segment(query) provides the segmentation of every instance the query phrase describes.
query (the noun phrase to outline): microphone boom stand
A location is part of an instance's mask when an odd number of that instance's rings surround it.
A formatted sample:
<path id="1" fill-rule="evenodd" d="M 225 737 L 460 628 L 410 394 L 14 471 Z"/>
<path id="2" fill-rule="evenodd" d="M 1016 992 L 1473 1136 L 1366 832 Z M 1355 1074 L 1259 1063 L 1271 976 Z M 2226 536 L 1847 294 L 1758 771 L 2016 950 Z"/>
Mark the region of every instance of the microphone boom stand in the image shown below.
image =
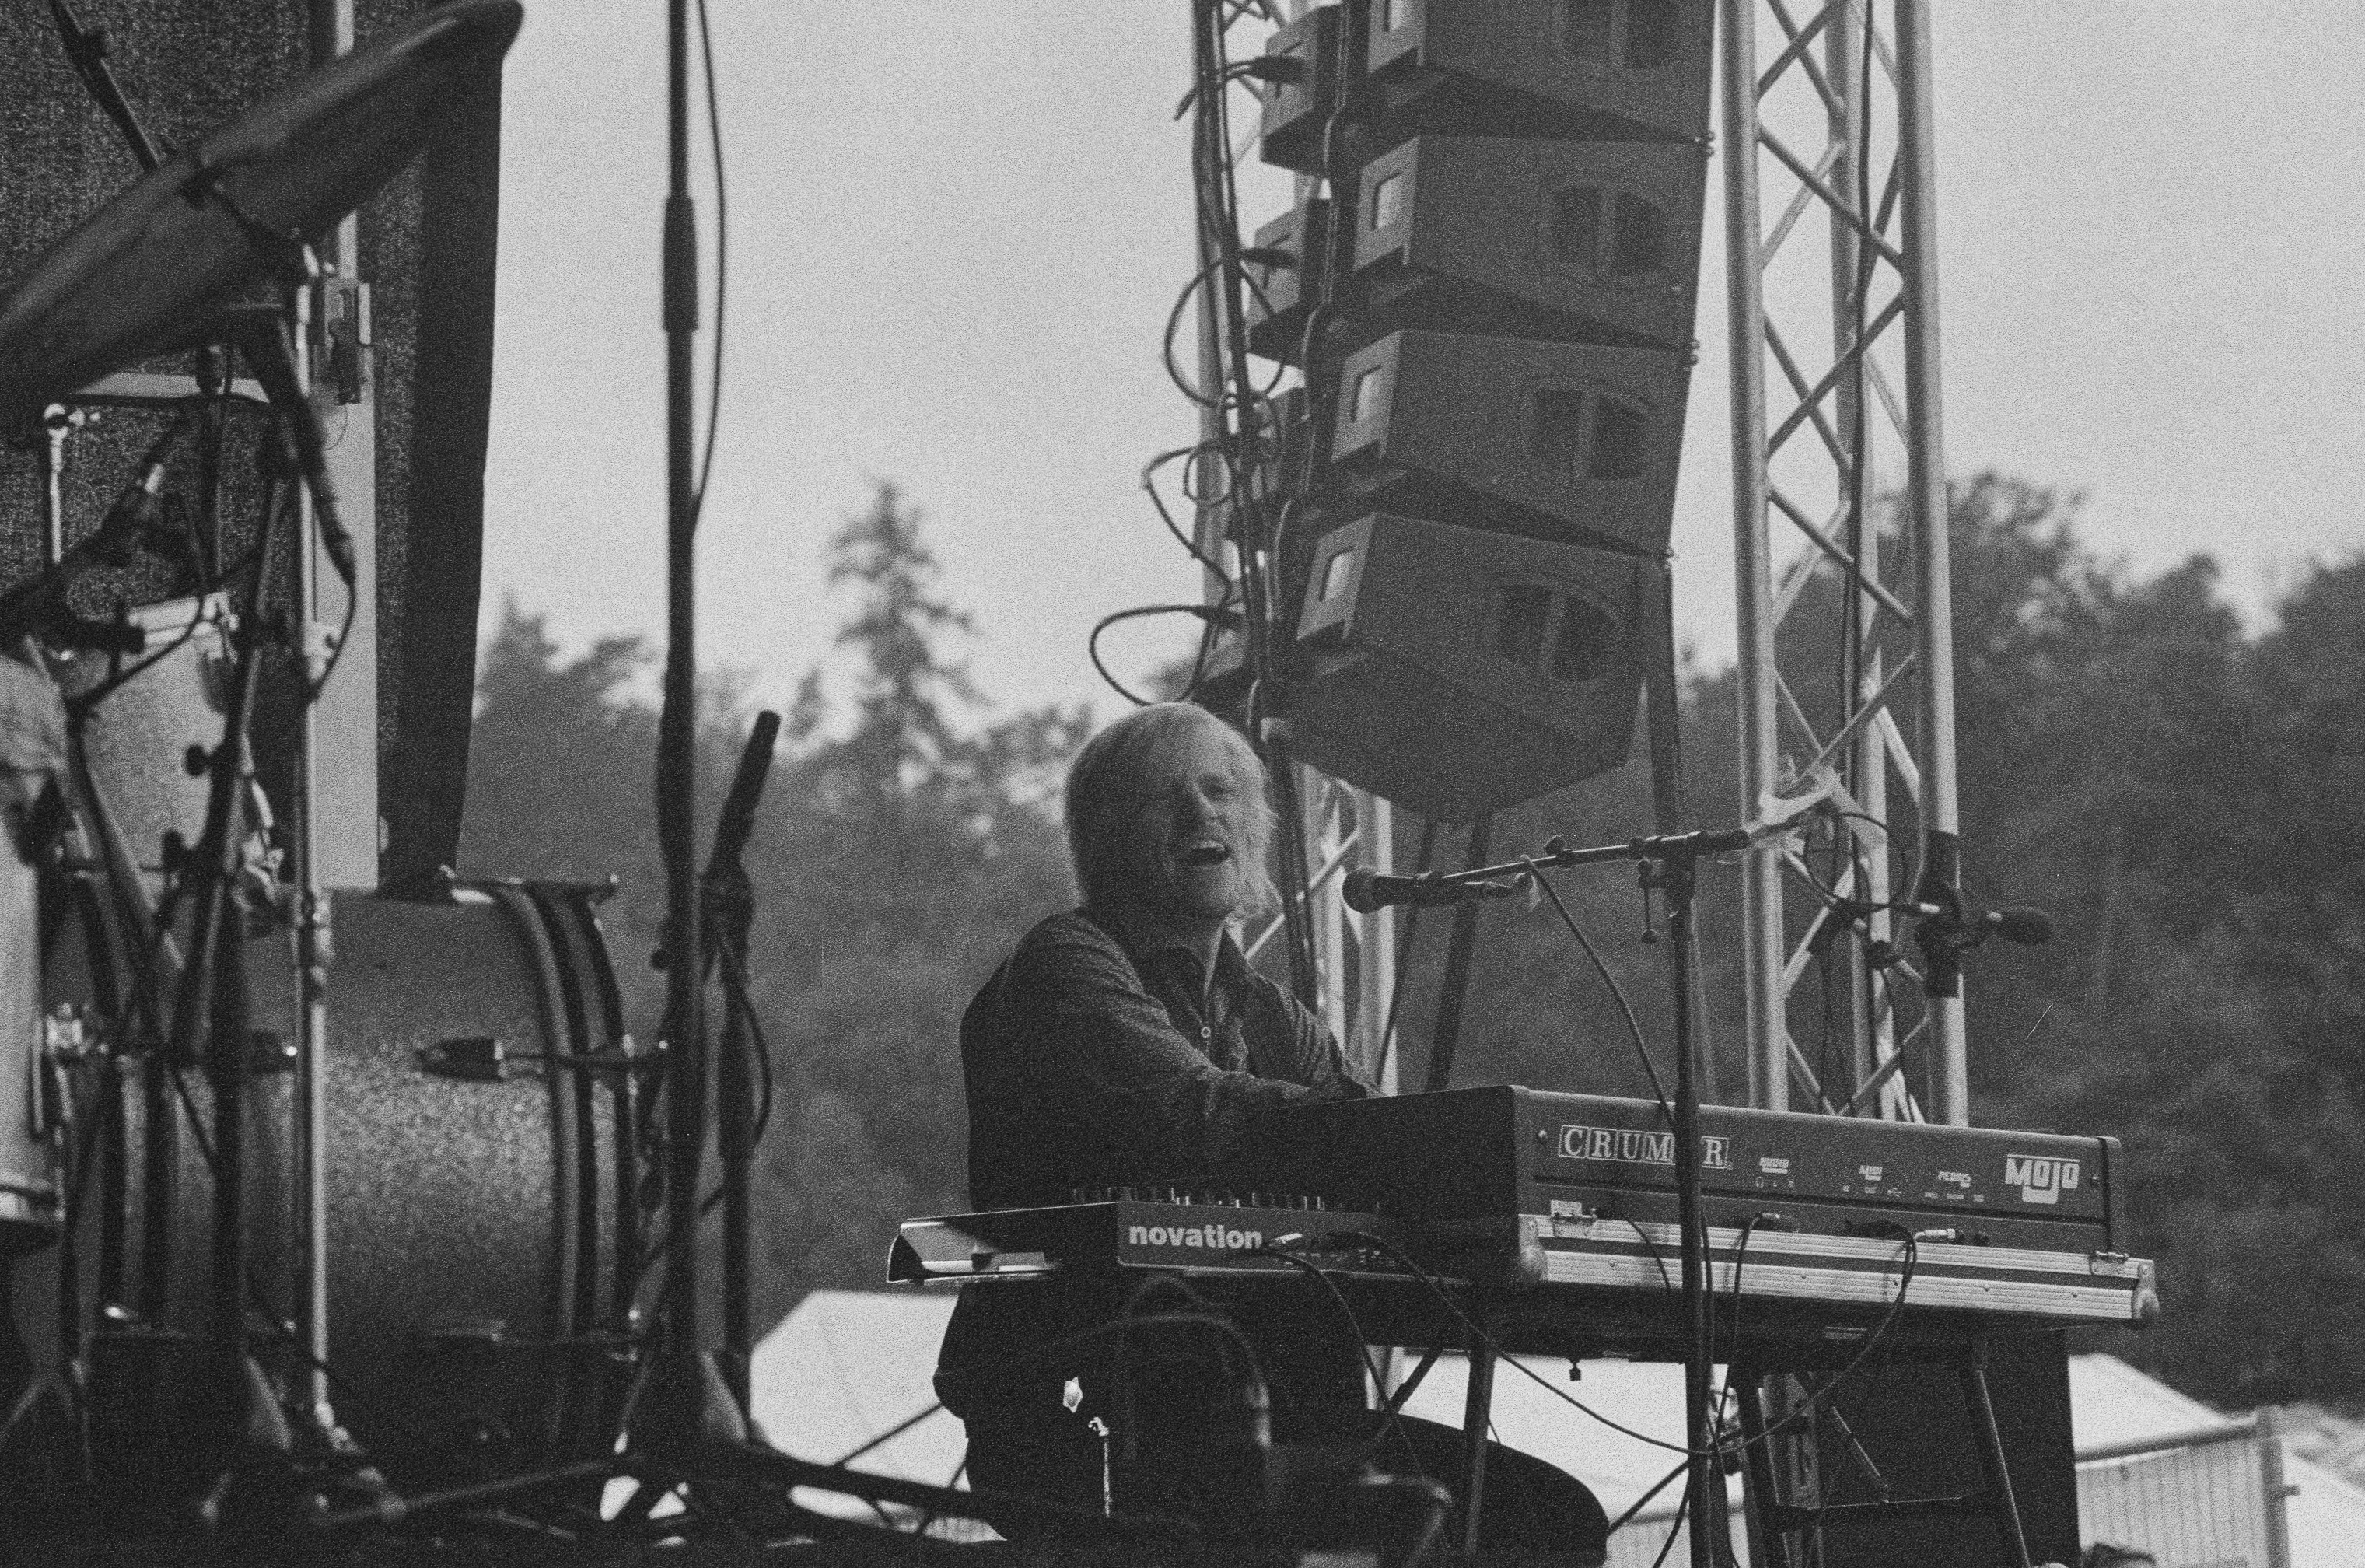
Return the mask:
<path id="1" fill-rule="evenodd" d="M 669 185 L 663 214 L 662 318 L 667 347 L 667 646 L 656 791 L 660 843 L 667 869 L 665 1081 L 667 1101 L 666 1258 L 657 1343 L 632 1415 L 632 1448 L 675 1454 L 715 1441 L 745 1442 L 745 1418 L 701 1342 L 697 1239 L 706 1106 L 712 1091 L 713 1063 L 707 1047 L 702 977 L 699 870 L 695 857 L 697 707 L 695 622 L 695 538 L 700 496 L 695 487 L 693 356 L 699 319 L 696 217 L 689 188 L 688 0 L 667 0 Z"/>
<path id="2" fill-rule="evenodd" d="M 1693 969 L 1695 965 L 1693 906 L 1698 859 L 1746 848 L 1754 835 L 1746 828 L 1652 836 L 1586 848 L 1571 848 L 1553 839 L 1541 855 L 1436 877 L 1436 883 L 1449 887 L 1560 868 L 1607 862 L 1638 862 L 1644 870 L 1644 887 L 1659 890 L 1664 899 L 1675 1006 L 1676 1058 L 1675 1093 L 1667 1111 L 1672 1123 L 1681 1248 L 1681 1294 L 1686 1328 L 1686 1495 L 1689 1518 L 1689 1559 L 1693 1568 L 1716 1568 L 1722 1555 L 1714 1528 L 1723 1515 L 1711 1398 L 1711 1301 L 1707 1285 L 1706 1230 L 1701 1208 L 1702 1157 L 1699 1130 L 1699 1088 L 1694 1058 Z"/>

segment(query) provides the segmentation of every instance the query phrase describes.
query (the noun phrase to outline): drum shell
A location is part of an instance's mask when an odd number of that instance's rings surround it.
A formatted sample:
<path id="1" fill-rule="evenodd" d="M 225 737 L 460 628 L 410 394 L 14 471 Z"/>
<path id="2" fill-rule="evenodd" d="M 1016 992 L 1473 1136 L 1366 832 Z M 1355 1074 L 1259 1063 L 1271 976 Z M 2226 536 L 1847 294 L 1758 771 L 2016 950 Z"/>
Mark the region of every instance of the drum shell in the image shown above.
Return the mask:
<path id="1" fill-rule="evenodd" d="M 37 871 L 23 859 L 7 819 L 12 813 L 0 811 L 0 1256 L 40 1249 L 54 1241 L 59 1221 L 59 1194 L 43 1014 Z"/>
<path id="2" fill-rule="evenodd" d="M 419 1441 L 505 1441 L 544 1457 L 606 1450 L 625 1368 L 619 1358 L 629 1325 L 616 1320 L 618 1193 L 616 1073 L 557 1065 L 592 1054 L 618 1055 L 622 1036 L 589 908 L 576 895 L 503 889 L 443 904 L 341 897 L 334 905 L 339 961 L 331 975 L 327 1095 L 331 1364 L 353 1393 L 339 1411 L 364 1446 L 392 1452 Z M 494 1082 L 449 1077 L 427 1068 L 425 1052 L 490 1037 L 514 1065 Z"/>
<path id="3" fill-rule="evenodd" d="M 205 776 L 190 774 L 185 759 L 190 747 L 215 748 L 222 740 L 223 711 L 231 663 L 227 599 L 219 593 L 202 599 L 185 598 L 131 608 L 124 615 L 145 634 L 146 650 L 129 662 L 90 653 L 52 655 L 51 666 L 68 697 L 80 697 L 96 689 L 126 663 L 153 660 L 91 708 L 79 729 L 90 776 L 154 895 L 161 891 L 165 870 L 163 845 L 168 832 L 193 846 L 202 834 L 210 787 Z"/>
<path id="4" fill-rule="evenodd" d="M 398 1486 L 436 1485 L 611 1449 L 634 1347 L 625 1254 L 636 1227 L 617 1216 L 634 1177 L 621 1072 L 561 1065 L 588 1056 L 615 1060 L 623 1047 L 612 977 L 589 903 L 576 889 L 499 886 L 424 902 L 339 892 L 330 902 L 336 958 L 330 978 L 325 1072 L 331 1398 L 340 1422 Z M 185 1114 L 159 1158 L 153 1109 L 172 1097 L 138 1087 L 148 1064 L 125 1062 L 120 1172 L 118 1209 L 76 1215 L 82 1299 L 125 1308 L 106 1324 L 89 1312 L 93 1451 L 102 1472 L 147 1476 L 182 1494 L 203 1479 L 186 1471 L 194 1447 L 210 1295 L 211 1178 Z M 249 1087 L 247 1183 L 252 1318 L 292 1320 L 300 1214 L 292 1160 L 297 1077 L 286 1068 L 300 1031 L 288 935 L 253 938 L 246 947 L 255 1045 Z M 454 1042 L 497 1040 L 509 1070 L 491 1081 L 454 1077 L 428 1065 Z M 54 1270 L 46 1293 L 17 1283 L 19 1333 L 35 1341 L 56 1301 Z M 300 1366 L 287 1346 L 262 1336 L 256 1355 L 276 1381 L 290 1383 Z M 190 1071 L 184 1085 L 199 1126 L 212 1120 L 205 1076 Z M 118 1278 L 106 1279 L 104 1229 L 112 1222 L 120 1237 Z"/>

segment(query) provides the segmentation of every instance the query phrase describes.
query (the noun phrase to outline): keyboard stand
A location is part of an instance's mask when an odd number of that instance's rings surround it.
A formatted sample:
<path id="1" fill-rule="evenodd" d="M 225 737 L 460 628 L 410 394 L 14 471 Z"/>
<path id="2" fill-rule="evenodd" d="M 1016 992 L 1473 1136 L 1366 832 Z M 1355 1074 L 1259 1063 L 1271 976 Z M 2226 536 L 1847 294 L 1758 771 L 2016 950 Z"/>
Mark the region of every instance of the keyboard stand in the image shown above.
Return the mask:
<path id="1" fill-rule="evenodd" d="M 1814 1560 L 1815 1554 L 1793 1555 L 1789 1536 L 1889 1519 L 1940 1517 L 1985 1516 L 1994 1524 L 2011 1568 L 2030 1568 L 2030 1560 L 1987 1381 L 1987 1340 L 1975 1335 L 1948 1352 L 1961 1387 L 1982 1472 L 1981 1488 L 1959 1495 L 1900 1499 L 1889 1497 L 1885 1482 L 1878 1484 L 1883 1495 L 1873 1502 L 1821 1506 L 1782 1504 L 1767 1437 L 1768 1426 L 1763 1395 L 1766 1380 L 1791 1370 L 1762 1357 L 1733 1366 L 1732 1380 L 1739 1389 L 1752 1560 L 1765 1568 L 1786 1568 Z"/>

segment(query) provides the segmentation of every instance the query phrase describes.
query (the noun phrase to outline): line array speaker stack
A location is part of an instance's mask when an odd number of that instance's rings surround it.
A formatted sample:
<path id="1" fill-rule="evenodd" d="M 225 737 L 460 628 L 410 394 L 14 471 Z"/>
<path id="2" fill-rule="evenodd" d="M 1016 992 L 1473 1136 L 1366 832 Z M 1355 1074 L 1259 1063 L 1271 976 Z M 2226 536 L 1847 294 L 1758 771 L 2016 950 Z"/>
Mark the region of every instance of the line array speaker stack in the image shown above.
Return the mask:
<path id="1" fill-rule="evenodd" d="M 1302 370 L 1304 385 L 1272 402 L 1265 495 L 1297 494 L 1275 544 L 1277 701 L 1297 759 L 1436 819 L 1466 821 L 1618 766 L 1626 756 L 1644 670 L 1655 656 L 1691 350 L 1709 114 L 1711 15 L 1707 0 L 1351 0 L 1315 9 L 1272 38 L 1267 54 L 1292 58 L 1263 106 L 1262 158 L 1305 176 L 1295 209 L 1260 230 L 1250 252 L 1251 350 Z M 1241 637 L 1227 633 L 1208 661 L 1215 699 L 1245 689 Z"/>

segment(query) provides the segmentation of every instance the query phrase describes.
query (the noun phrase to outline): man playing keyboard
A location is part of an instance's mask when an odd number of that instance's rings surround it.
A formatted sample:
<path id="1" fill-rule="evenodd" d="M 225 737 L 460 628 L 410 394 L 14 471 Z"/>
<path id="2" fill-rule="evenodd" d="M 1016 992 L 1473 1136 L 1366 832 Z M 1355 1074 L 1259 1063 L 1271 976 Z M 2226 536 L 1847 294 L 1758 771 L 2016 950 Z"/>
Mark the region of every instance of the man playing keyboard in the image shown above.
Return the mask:
<path id="1" fill-rule="evenodd" d="M 1191 704 L 1149 706 L 1102 731 L 1071 767 L 1065 824 L 1082 903 L 1035 926 L 970 1004 L 959 1032 L 970 1118 L 970 1204 L 977 1210 L 1050 1206 L 1114 1186 L 1223 1189 L 1281 1106 L 1372 1094 L 1317 1017 L 1250 965 L 1231 932 L 1242 915 L 1271 907 L 1266 865 L 1274 816 L 1254 748 L 1226 722 Z M 1058 1355 L 1043 1347 L 1116 1319 L 1132 1286 L 1058 1277 L 965 1290 L 947 1329 L 936 1380 L 946 1405 L 965 1421 L 973 1486 L 1101 1508 L 1105 1434 L 1117 1415 L 1112 1388 L 1122 1354 L 1144 1421 L 1158 1353 L 1206 1348 L 1148 1342 L 1120 1347 L 1113 1334 Z M 1299 1298 L 1230 1312 L 1271 1389 L 1276 1439 L 1369 1436 L 1362 1352 L 1328 1305 Z M 1531 1497 L 1552 1546 L 1597 1562 L 1604 1519 L 1590 1494 L 1559 1471 L 1505 1454 L 1488 1489 L 1509 1523 Z M 1442 1474 L 1457 1451 L 1458 1435 L 1419 1423 L 1425 1469 Z"/>

